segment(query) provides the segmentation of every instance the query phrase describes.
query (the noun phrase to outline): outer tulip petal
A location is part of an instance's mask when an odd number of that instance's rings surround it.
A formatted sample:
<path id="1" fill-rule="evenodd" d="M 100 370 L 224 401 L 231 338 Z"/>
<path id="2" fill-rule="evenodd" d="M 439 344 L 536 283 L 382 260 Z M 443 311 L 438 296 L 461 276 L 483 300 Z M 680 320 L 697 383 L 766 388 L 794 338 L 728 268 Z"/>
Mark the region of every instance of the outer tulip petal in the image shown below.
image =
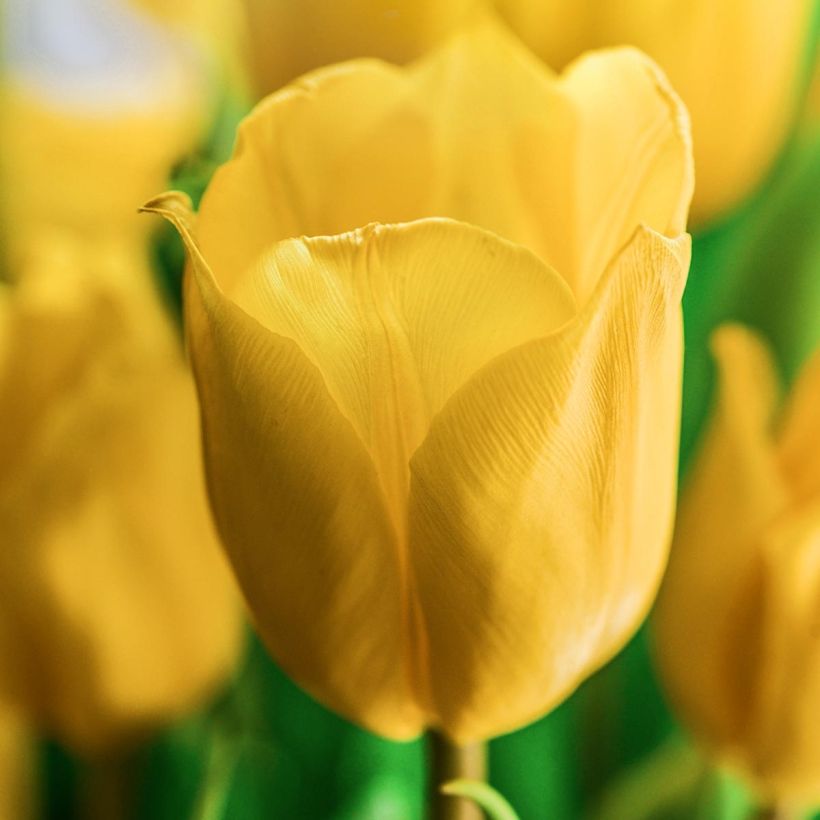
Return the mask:
<path id="1" fill-rule="evenodd" d="M 269 243 L 287 236 L 333 234 L 373 221 L 402 222 L 429 216 L 449 217 L 478 225 L 531 249 L 563 274 L 581 301 L 589 295 L 604 268 L 642 222 L 669 236 L 682 232 L 692 188 L 691 156 L 685 111 L 656 66 L 636 51 L 625 49 L 588 57 L 559 79 L 538 62 L 500 26 L 486 19 L 405 71 L 367 60 L 316 72 L 263 103 L 244 123 L 234 159 L 217 173 L 202 202 L 197 235 L 219 281 L 228 288 Z"/>
<path id="2" fill-rule="evenodd" d="M 752 332 L 737 326 L 724 326 L 712 339 L 720 377 L 719 400 L 713 422 L 695 466 L 679 512 L 670 565 L 659 600 L 655 625 L 658 657 L 671 697 L 709 737 L 738 738 L 747 730 L 754 689 L 752 672 L 757 662 L 760 586 L 761 580 L 757 537 L 786 507 L 788 489 L 779 472 L 771 433 L 778 392 L 776 378 L 769 352 Z"/>
<path id="3" fill-rule="evenodd" d="M 670 241 L 642 228 L 608 271 L 585 310 L 562 331 L 523 345 L 489 364 L 453 396 L 433 422 L 429 435 L 411 462 L 410 553 L 425 630 L 430 703 L 437 723 L 462 742 L 514 728 L 546 712 L 622 645 L 653 598 L 665 561 L 674 505 L 681 340 L 679 301 L 688 265 L 688 238 Z"/>
<path id="4" fill-rule="evenodd" d="M 348 420 L 338 410 L 316 367 L 293 341 L 271 332 L 220 294 L 186 224 L 189 217 L 178 199 L 165 198 L 145 207 L 172 219 L 185 238 L 193 264 L 186 283 L 186 325 L 203 414 L 206 467 L 213 510 L 230 558 L 264 641 L 281 664 L 302 686 L 332 708 L 375 731 L 394 738 L 409 738 L 420 731 L 425 719 L 415 704 L 411 678 L 411 626 L 399 542 L 371 458 Z"/>

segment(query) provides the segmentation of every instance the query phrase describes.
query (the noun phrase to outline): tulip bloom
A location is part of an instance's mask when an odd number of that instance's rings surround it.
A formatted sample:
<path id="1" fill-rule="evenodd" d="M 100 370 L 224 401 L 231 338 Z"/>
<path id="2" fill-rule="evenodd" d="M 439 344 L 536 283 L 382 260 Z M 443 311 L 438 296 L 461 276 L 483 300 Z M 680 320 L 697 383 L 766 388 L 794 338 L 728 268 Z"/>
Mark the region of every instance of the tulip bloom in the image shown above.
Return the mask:
<path id="1" fill-rule="evenodd" d="M 779 414 L 777 379 L 769 351 L 752 332 L 736 325 L 719 329 L 713 343 L 719 371 L 719 399 L 711 425 L 682 500 L 669 570 L 661 595 L 655 624 L 660 667 L 672 700 L 698 737 L 721 759 L 741 769 L 768 800 L 820 800 L 820 735 L 817 718 L 820 701 L 820 648 L 817 643 L 820 579 L 820 360 L 817 353 L 798 378 L 784 412 Z"/>
<path id="2" fill-rule="evenodd" d="M 182 197 L 171 194 L 147 206 L 177 223 L 193 259 L 184 291 L 187 334 L 202 406 L 206 462 L 212 506 L 227 550 L 260 632 L 271 652 L 296 681 L 329 706 L 377 733 L 404 739 L 435 725 L 462 743 L 511 730 L 548 711 L 623 645 L 645 615 L 664 567 L 674 505 L 681 362 L 680 298 L 688 267 L 689 239 L 682 233 L 692 185 L 686 115 L 660 73 L 638 52 L 622 50 L 587 57 L 558 79 L 495 26 L 483 24 L 406 71 L 368 60 L 315 73 L 262 103 L 242 125 L 235 157 L 215 174 L 195 223 Z"/>
<path id="3" fill-rule="evenodd" d="M 88 244 L 69 235 L 42 235 L 14 287 L 0 285 L 0 569 L 0 694 L 74 748 L 90 753 L 126 741 L 198 705 L 229 673 L 241 644 L 240 618 L 233 583 L 220 552 L 208 511 L 199 457 L 197 412 L 194 388 L 178 344 L 145 270 L 126 245 Z"/>
<path id="4" fill-rule="evenodd" d="M 794 116 L 797 101 L 799 69 L 807 39 L 812 0 L 683 0 L 664 2 L 652 0 L 597 0 L 580 5 L 573 0 L 494 0 L 499 11 L 532 49 L 552 66 L 559 68 L 587 49 L 629 43 L 642 49 L 660 63 L 691 113 L 697 183 L 692 208 L 692 220 L 702 223 L 739 204 L 761 181 L 782 146 Z"/>

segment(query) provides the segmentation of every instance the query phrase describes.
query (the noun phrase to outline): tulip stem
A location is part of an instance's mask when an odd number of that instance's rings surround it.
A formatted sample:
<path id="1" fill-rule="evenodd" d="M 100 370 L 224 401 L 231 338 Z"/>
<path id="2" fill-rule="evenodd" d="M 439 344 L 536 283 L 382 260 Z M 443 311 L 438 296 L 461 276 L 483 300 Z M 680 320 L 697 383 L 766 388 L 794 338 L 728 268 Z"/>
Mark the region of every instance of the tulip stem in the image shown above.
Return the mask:
<path id="1" fill-rule="evenodd" d="M 433 731 L 429 736 L 430 784 L 430 819 L 435 820 L 482 820 L 484 814 L 472 801 L 459 797 L 444 795 L 439 791 L 442 785 L 452 780 L 461 779 L 485 781 L 487 773 L 487 757 L 486 744 L 479 742 L 462 746 L 456 745 L 442 734 Z"/>

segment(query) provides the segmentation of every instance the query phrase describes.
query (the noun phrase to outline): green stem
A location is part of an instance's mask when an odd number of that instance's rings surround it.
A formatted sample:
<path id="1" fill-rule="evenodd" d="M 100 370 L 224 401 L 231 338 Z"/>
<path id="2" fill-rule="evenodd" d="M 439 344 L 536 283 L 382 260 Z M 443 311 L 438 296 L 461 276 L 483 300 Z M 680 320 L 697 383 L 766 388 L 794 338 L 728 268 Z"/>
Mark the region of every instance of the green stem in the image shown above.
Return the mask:
<path id="1" fill-rule="evenodd" d="M 430 779 L 430 817 L 434 820 L 482 820 L 482 811 L 471 801 L 462 797 L 445 795 L 440 792 L 441 786 L 449 781 L 464 779 L 476 781 L 485 781 L 487 774 L 487 756 L 486 745 L 481 742 L 458 747 L 442 734 L 434 732 L 429 737 Z"/>

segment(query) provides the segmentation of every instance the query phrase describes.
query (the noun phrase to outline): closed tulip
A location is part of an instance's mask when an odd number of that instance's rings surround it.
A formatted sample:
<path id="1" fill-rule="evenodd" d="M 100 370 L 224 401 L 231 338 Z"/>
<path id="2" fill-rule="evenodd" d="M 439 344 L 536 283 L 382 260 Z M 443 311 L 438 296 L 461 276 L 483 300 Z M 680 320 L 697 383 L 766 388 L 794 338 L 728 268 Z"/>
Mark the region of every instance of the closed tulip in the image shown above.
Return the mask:
<path id="1" fill-rule="evenodd" d="M 146 206 L 174 221 L 186 240 L 192 263 L 186 280 L 185 319 L 203 415 L 205 454 L 212 507 L 230 558 L 264 641 L 285 670 L 318 699 L 375 732 L 405 739 L 432 725 L 461 743 L 511 730 L 544 714 L 621 647 L 642 620 L 665 564 L 674 503 L 681 359 L 680 299 L 690 256 L 684 225 L 692 182 L 686 115 L 657 68 L 632 49 L 589 56 L 559 79 L 492 24 L 483 23 L 407 71 L 369 60 L 319 71 L 262 103 L 242 125 L 235 157 L 216 173 L 195 221 L 182 196 L 170 194 Z"/>
<path id="2" fill-rule="evenodd" d="M 92 245 L 63 234 L 43 235 L 25 263 L 19 283 L 0 290 L 0 603 L 0 694 L 75 749 L 91 753 L 131 740 L 203 702 L 230 672 L 241 642 L 240 620 L 232 580 L 221 555 L 208 511 L 198 451 L 198 420 L 194 388 L 177 341 L 146 273 L 127 247 L 102 243 Z"/>
<path id="3" fill-rule="evenodd" d="M 817 717 L 820 706 L 820 648 L 818 644 L 820 569 L 820 359 L 817 355 L 806 365 L 782 411 L 779 406 L 777 378 L 771 355 L 761 339 L 741 326 L 725 326 L 715 335 L 713 344 L 719 371 L 719 398 L 708 434 L 683 496 L 669 570 L 659 602 L 655 625 L 660 665 L 670 696 L 687 724 L 717 759 L 742 770 L 768 802 L 820 801 L 820 734 Z"/>
<path id="4" fill-rule="evenodd" d="M 765 176 L 785 139 L 794 116 L 798 96 L 800 63 L 808 41 L 809 19 L 814 0 L 787 0 L 775 4 L 765 0 L 597 0 L 582 4 L 569 0 L 494 0 L 499 11 L 534 51 L 557 69 L 587 49 L 629 43 L 642 49 L 662 66 L 691 113 L 697 183 L 692 206 L 692 221 L 706 222 L 740 203 Z"/>

